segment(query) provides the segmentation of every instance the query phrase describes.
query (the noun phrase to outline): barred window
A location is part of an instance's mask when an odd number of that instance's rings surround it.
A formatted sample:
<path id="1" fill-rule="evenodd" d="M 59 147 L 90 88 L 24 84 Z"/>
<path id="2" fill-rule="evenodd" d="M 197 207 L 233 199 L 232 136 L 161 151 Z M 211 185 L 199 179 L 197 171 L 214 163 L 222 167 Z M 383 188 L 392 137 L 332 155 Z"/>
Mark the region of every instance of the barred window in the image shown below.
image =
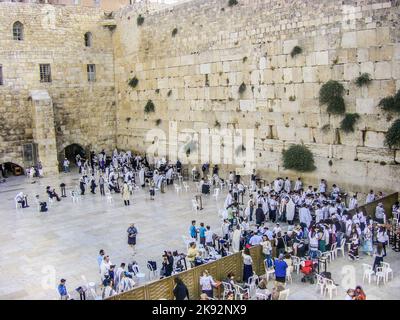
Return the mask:
<path id="1" fill-rule="evenodd" d="M 13 27 L 13 34 L 14 40 L 20 41 L 24 40 L 24 26 L 21 22 L 17 21 L 18 22 L 14 22 Z"/>
<path id="2" fill-rule="evenodd" d="M 3 69 L 1 64 L 0 67 L 0 85 L 3 85 Z"/>
<path id="3" fill-rule="evenodd" d="M 91 82 L 95 82 L 96 80 L 96 68 L 95 64 L 89 64 L 87 65 L 87 69 L 88 81 Z"/>
<path id="4" fill-rule="evenodd" d="M 40 64 L 40 82 L 51 82 L 51 71 L 50 64 Z"/>

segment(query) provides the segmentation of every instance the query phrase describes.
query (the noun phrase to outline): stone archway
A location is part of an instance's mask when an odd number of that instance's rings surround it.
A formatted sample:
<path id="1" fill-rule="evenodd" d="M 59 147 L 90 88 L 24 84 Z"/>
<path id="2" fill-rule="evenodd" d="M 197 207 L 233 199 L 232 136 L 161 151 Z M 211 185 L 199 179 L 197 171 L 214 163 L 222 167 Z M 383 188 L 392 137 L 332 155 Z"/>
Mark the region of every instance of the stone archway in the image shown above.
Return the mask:
<path id="1" fill-rule="evenodd" d="M 83 147 L 79 144 L 73 143 L 64 148 L 64 157 L 68 159 L 71 163 L 75 163 L 76 156 L 79 154 L 81 158 L 85 158 L 88 156 L 87 153 L 87 152 L 84 147 Z"/>
<path id="2" fill-rule="evenodd" d="M 25 174 L 25 170 L 23 166 L 13 161 L 5 161 L 0 163 L 2 165 L 4 165 L 4 169 L 2 166 L 0 169 L 0 176 L 1 178 L 5 177 L 4 178 L 11 176 L 18 176 L 23 175 Z"/>

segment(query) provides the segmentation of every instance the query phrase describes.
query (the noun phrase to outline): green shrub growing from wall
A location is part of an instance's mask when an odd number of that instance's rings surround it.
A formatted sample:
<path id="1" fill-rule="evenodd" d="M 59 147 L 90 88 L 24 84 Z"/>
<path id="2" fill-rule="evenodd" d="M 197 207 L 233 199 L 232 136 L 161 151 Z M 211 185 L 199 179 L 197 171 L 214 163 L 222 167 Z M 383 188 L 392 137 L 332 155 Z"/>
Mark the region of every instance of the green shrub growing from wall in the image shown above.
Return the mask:
<path id="1" fill-rule="evenodd" d="M 283 167 L 288 170 L 293 170 L 301 172 L 307 172 L 314 171 L 316 168 L 314 164 L 314 158 L 311 152 L 306 146 L 302 145 L 291 145 L 288 149 L 283 151 Z"/>
<path id="2" fill-rule="evenodd" d="M 302 48 L 298 46 L 296 46 L 292 49 L 291 53 L 291 57 L 293 58 L 297 55 L 302 53 Z"/>
<path id="3" fill-rule="evenodd" d="M 145 105 L 144 112 L 147 113 L 155 112 L 155 106 L 153 102 L 151 101 L 153 100 L 148 100 L 147 104 Z"/>
<path id="4" fill-rule="evenodd" d="M 354 114 L 348 113 L 347 113 L 345 117 L 341 122 L 340 126 L 341 130 L 347 133 L 352 132 L 354 132 L 354 126 L 360 117 L 361 116 L 357 113 L 352 113 Z"/>
<path id="5" fill-rule="evenodd" d="M 330 80 L 322 86 L 320 90 L 319 101 L 321 105 L 327 105 L 327 112 L 331 114 L 344 114 L 346 109 L 343 97 L 344 89 L 343 85 L 336 81 Z"/>
<path id="6" fill-rule="evenodd" d="M 355 81 L 355 82 L 358 87 L 367 86 L 372 80 L 369 73 L 364 73 L 357 77 Z"/>
<path id="7" fill-rule="evenodd" d="M 239 87 L 238 91 L 239 91 L 240 94 L 243 94 L 246 90 L 247 87 L 245 83 L 243 82 Z"/>
<path id="8" fill-rule="evenodd" d="M 178 31 L 177 27 L 176 29 L 175 27 L 172 32 L 172 37 L 175 37 L 177 35 Z"/>
<path id="9" fill-rule="evenodd" d="M 143 25 L 145 19 L 144 18 L 140 13 L 139 16 L 137 18 L 137 25 L 139 26 Z"/>
<path id="10" fill-rule="evenodd" d="M 398 90 L 398 92 L 393 96 L 386 97 L 382 99 L 379 103 L 379 105 L 384 111 L 389 112 L 400 113 L 400 90 Z"/>
<path id="11" fill-rule="evenodd" d="M 392 125 L 387 132 L 385 136 L 385 144 L 390 148 L 400 149 L 400 119 L 397 119 Z"/>
<path id="12" fill-rule="evenodd" d="M 128 81 L 128 85 L 133 88 L 134 88 L 138 85 L 139 81 L 136 76 L 132 78 Z"/>
<path id="13" fill-rule="evenodd" d="M 228 5 L 229 6 L 231 7 L 237 5 L 238 3 L 238 1 L 236 0 L 229 0 Z"/>

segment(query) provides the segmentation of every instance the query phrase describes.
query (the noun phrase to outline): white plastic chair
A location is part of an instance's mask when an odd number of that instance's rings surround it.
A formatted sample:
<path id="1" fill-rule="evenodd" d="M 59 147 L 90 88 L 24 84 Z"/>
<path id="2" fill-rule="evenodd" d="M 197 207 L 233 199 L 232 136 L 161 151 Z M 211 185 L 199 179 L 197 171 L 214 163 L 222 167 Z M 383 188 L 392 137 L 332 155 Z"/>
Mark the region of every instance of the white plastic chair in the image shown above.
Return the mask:
<path id="1" fill-rule="evenodd" d="M 368 279 L 368 283 L 371 284 L 371 279 L 374 274 L 375 274 L 371 265 L 369 265 L 364 263 L 362 264 L 363 268 L 363 281 L 364 283 L 365 279 Z"/>
<path id="2" fill-rule="evenodd" d="M 134 275 L 137 278 L 138 282 L 139 284 L 140 282 L 140 281 L 145 279 L 146 276 L 145 273 L 140 272 L 139 266 L 136 264 L 132 266 L 132 268 Z"/>
<path id="3" fill-rule="evenodd" d="M 196 200 L 194 199 L 192 199 L 192 210 L 196 212 L 199 212 L 199 206 Z"/>
<path id="4" fill-rule="evenodd" d="M 337 252 L 336 247 L 337 249 L 337 244 L 336 242 L 331 246 L 330 255 L 331 255 L 330 259 L 331 261 L 336 259 L 337 257 Z"/>
<path id="5" fill-rule="evenodd" d="M 101 295 L 97 295 L 97 294 L 94 288 L 89 288 L 89 291 L 94 300 L 102 300 L 102 296 Z"/>
<path id="6" fill-rule="evenodd" d="M 177 194 L 178 194 L 182 191 L 182 187 L 180 185 L 176 184 L 174 184 L 175 189 Z"/>
<path id="7" fill-rule="evenodd" d="M 345 247 L 346 239 L 342 239 L 341 242 L 340 247 L 336 248 L 336 256 L 338 256 L 338 255 L 339 250 L 342 254 L 342 257 L 346 256 L 345 255 Z"/>
<path id="8" fill-rule="evenodd" d="M 247 297 L 250 297 L 250 293 L 248 288 L 244 288 L 236 284 L 234 284 L 233 287 L 234 287 L 235 297 L 236 299 L 234 300 L 243 300 L 244 297 L 247 293 Z"/>
<path id="9" fill-rule="evenodd" d="M 337 287 L 332 280 L 328 279 L 325 279 L 325 289 L 324 289 L 329 295 L 330 299 L 332 299 L 333 293 L 334 290 L 336 295 L 337 295 Z"/>
<path id="10" fill-rule="evenodd" d="M 384 274 L 385 272 L 386 282 L 390 281 L 389 280 L 389 274 L 391 274 L 392 281 L 393 279 L 393 272 L 392 268 L 391 268 L 389 263 L 383 262 L 382 263 L 382 267 Z"/>
<path id="11" fill-rule="evenodd" d="M 292 258 L 294 270 L 295 270 L 298 275 L 300 271 L 301 262 L 300 258 L 296 256 L 292 256 L 291 258 Z"/>
<path id="12" fill-rule="evenodd" d="M 17 210 L 18 209 L 22 208 L 22 204 L 15 200 L 15 205 Z"/>
<path id="13" fill-rule="evenodd" d="M 291 269 L 289 266 L 286 270 L 286 281 L 290 281 L 291 284 L 293 282 L 291 274 Z"/>
<path id="14" fill-rule="evenodd" d="M 325 278 L 319 274 L 316 274 L 317 282 L 316 280 L 317 288 L 321 289 L 320 290 L 320 294 L 322 295 L 324 294 L 325 286 Z"/>
<path id="15" fill-rule="evenodd" d="M 266 274 L 265 275 L 267 281 L 268 283 L 269 279 L 270 275 L 272 279 L 275 273 L 275 271 L 272 267 L 272 269 L 268 269 L 268 266 L 265 260 L 264 262 L 264 266 Z"/>
<path id="16" fill-rule="evenodd" d="M 215 188 L 213 192 L 213 197 L 216 199 L 214 200 L 218 200 L 220 189 L 219 188 Z"/>
<path id="17" fill-rule="evenodd" d="M 183 182 L 183 187 L 184 187 L 186 192 L 188 192 L 190 190 L 189 186 L 187 182 Z"/>
<path id="18" fill-rule="evenodd" d="M 52 198 L 48 197 L 49 207 L 51 207 L 53 205 L 54 201 Z"/>
<path id="19" fill-rule="evenodd" d="M 288 300 L 289 295 L 290 291 L 290 289 L 285 289 L 287 290 L 284 290 L 279 293 L 279 297 L 278 300 Z"/>
<path id="20" fill-rule="evenodd" d="M 222 297 L 222 300 L 225 300 L 227 296 L 230 292 L 234 292 L 234 291 L 231 284 L 227 282 L 222 281 L 223 289 L 224 289 Z"/>
<path id="21" fill-rule="evenodd" d="M 149 271 L 149 279 L 150 281 L 156 279 L 157 279 L 157 270 L 152 268 L 154 267 L 149 263 L 147 263 L 147 267 Z"/>
<path id="22" fill-rule="evenodd" d="M 376 275 L 377 286 L 378 284 L 378 287 L 381 280 L 382 280 L 383 284 L 386 284 L 386 276 L 385 272 L 384 272 L 382 267 L 377 267 L 375 275 Z"/>

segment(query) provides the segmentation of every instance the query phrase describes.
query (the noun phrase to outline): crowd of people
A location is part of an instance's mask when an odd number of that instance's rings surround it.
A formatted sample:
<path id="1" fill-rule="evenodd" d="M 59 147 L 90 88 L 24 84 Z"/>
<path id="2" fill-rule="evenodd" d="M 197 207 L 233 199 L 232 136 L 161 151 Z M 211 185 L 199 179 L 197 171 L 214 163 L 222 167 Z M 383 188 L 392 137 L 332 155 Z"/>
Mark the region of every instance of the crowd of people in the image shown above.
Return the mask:
<path id="1" fill-rule="evenodd" d="M 228 189 L 221 213 L 221 227 L 216 231 L 202 221 L 198 228 L 193 220 L 188 233 L 192 240 L 184 257 L 191 267 L 206 263 L 217 254 L 219 258 L 232 253 L 242 252 L 244 269 L 242 279 L 245 284 L 253 274 L 252 260 L 248 251 L 250 247 L 261 245 L 265 258 L 266 268 L 274 269 L 277 282 L 285 283 L 286 269 L 291 267 L 291 255 L 306 260 L 314 260 L 332 250 L 348 245 L 348 260 L 358 260 L 361 254 L 374 256 L 373 271 L 381 266 L 385 256 L 388 242 L 388 214 L 381 203 L 377 204 L 374 216 L 369 216 L 360 207 L 358 194 L 348 194 L 335 183 L 329 189 L 326 179 L 321 179 L 318 186 L 304 186 L 300 177 L 295 181 L 279 177 L 262 187 L 255 171 L 251 174 L 249 186 L 244 183 L 240 176 L 230 172 L 226 180 L 220 177 L 217 164 L 210 171 L 210 164 L 201 165 L 202 176 L 195 166 L 192 171 L 193 180 L 200 179 L 200 191 L 203 184 L 222 188 L 226 185 Z M 85 195 L 87 186 L 94 195 L 99 188 L 101 197 L 111 193 L 120 194 L 125 206 L 131 205 L 133 192 L 147 186 L 150 194 L 150 199 L 154 199 L 155 191 L 165 192 L 165 186 L 170 185 L 182 174 L 182 165 L 179 160 L 173 164 L 162 158 L 149 159 L 140 155 L 115 150 L 109 157 L 104 151 L 97 154 L 91 151 L 89 159 L 84 159 L 77 155 L 75 161 L 80 173 L 79 186 L 81 196 Z M 131 280 L 126 280 L 133 287 L 132 273 L 124 271 L 125 263 L 115 270 L 116 266 L 105 260 L 99 266 L 104 288 L 108 288 L 104 295 L 108 296 L 124 291 L 118 286 L 123 276 Z M 166 251 L 161 264 L 161 277 L 166 277 L 185 269 L 176 263 L 182 260 L 182 255 L 176 252 Z M 61 184 L 61 198 L 53 187 L 49 186 L 45 189 L 49 199 L 59 201 L 65 196 L 65 184 Z M 132 224 L 128 229 L 128 243 L 135 255 L 137 228 Z M 371 190 L 364 199 L 366 204 L 383 198 L 385 194 Z M 15 199 L 23 208 L 28 206 L 27 196 L 20 192 Z M 207 277 L 203 275 L 204 293 L 211 297 L 209 286 L 214 284 Z M 398 217 L 400 210 L 399 202 L 395 202 L 392 209 L 392 215 Z M 70 162 L 66 158 L 63 163 L 64 173 L 70 172 Z"/>

